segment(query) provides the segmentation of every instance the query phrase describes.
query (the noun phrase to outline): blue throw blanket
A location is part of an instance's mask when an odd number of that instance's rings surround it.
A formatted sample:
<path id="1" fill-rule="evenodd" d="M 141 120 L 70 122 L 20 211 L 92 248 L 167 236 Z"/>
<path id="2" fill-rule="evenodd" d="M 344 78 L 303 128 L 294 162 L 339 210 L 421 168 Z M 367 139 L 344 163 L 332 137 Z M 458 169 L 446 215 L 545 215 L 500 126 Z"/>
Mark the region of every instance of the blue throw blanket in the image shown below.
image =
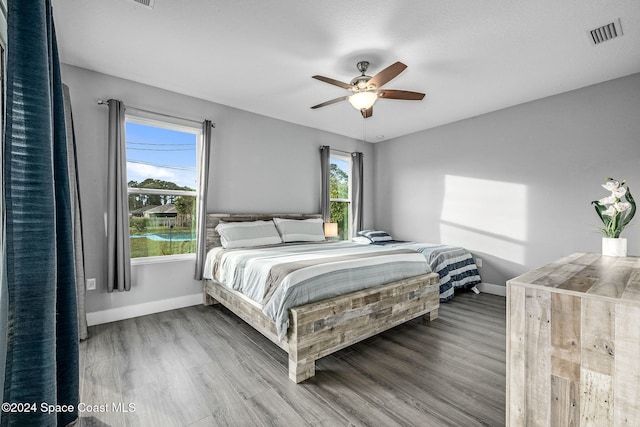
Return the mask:
<path id="1" fill-rule="evenodd" d="M 440 278 L 440 302 L 448 301 L 453 298 L 455 289 L 469 289 L 480 283 L 481 279 L 472 255 L 464 248 L 440 244 L 422 243 L 392 240 L 372 243 L 376 245 L 382 245 L 414 250 L 423 254 L 429 264 L 432 271 L 438 273 Z"/>

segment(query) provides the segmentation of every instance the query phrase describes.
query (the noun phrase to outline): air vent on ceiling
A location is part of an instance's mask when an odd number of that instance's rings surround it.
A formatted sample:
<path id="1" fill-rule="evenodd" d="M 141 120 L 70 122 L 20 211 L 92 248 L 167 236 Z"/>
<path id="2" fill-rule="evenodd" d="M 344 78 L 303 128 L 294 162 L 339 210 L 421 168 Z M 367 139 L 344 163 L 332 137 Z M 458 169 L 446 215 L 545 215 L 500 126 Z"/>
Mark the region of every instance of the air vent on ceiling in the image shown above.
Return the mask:
<path id="1" fill-rule="evenodd" d="M 604 42 L 623 35 L 620 19 L 619 18 L 608 24 L 602 26 L 589 31 L 590 40 L 593 45 L 597 45 Z"/>
<path id="2" fill-rule="evenodd" d="M 131 0 L 133 1 L 149 8 L 153 8 L 155 0 Z"/>

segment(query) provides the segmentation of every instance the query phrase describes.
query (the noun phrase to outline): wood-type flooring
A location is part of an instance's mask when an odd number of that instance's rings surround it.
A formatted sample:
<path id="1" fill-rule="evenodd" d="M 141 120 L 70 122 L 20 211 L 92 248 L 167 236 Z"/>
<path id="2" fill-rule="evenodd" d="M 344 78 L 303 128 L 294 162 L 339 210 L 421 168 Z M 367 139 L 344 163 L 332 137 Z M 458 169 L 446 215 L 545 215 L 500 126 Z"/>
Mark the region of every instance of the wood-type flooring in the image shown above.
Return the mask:
<path id="1" fill-rule="evenodd" d="M 505 414 L 505 298 L 487 294 L 462 293 L 440 307 L 438 319 L 432 322 L 416 319 L 317 361 L 316 376 L 298 385 L 288 380 L 287 354 L 222 306 L 196 306 L 90 327 L 88 339 L 80 345 L 81 426 L 407 426 L 503 426 Z"/>

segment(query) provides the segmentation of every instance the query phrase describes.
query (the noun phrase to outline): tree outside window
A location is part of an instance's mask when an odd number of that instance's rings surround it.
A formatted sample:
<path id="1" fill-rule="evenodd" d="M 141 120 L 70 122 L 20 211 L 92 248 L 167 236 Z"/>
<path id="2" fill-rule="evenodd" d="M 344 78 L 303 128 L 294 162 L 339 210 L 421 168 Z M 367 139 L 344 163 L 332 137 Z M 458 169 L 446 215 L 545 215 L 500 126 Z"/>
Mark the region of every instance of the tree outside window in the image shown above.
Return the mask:
<path id="1" fill-rule="evenodd" d="M 330 160 L 330 221 L 338 224 L 338 237 L 341 241 L 350 239 L 350 207 L 351 203 L 350 196 L 350 157 L 332 153 Z"/>
<path id="2" fill-rule="evenodd" d="M 196 176 L 197 146 L 201 133 L 199 129 L 186 128 L 171 124 L 128 117 L 126 125 L 129 221 L 131 258 L 139 258 L 176 255 L 196 253 L 195 217 L 197 189 Z"/>

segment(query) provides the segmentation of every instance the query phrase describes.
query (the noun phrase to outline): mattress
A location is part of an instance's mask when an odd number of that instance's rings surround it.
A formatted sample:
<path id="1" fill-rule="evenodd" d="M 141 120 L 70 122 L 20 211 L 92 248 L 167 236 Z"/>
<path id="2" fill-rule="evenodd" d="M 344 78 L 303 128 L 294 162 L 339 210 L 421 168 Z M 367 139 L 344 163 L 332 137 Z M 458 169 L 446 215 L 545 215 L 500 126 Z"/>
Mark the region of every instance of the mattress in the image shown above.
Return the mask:
<path id="1" fill-rule="evenodd" d="M 208 254 L 205 264 L 204 277 L 243 294 L 261 306 L 263 314 L 275 323 L 280 340 L 286 335 L 289 319 L 289 308 L 395 281 L 432 272 L 424 255 L 409 248 L 399 248 L 388 246 L 362 245 L 350 242 L 322 242 L 318 243 L 274 245 L 266 247 L 239 249 L 214 248 Z"/>

